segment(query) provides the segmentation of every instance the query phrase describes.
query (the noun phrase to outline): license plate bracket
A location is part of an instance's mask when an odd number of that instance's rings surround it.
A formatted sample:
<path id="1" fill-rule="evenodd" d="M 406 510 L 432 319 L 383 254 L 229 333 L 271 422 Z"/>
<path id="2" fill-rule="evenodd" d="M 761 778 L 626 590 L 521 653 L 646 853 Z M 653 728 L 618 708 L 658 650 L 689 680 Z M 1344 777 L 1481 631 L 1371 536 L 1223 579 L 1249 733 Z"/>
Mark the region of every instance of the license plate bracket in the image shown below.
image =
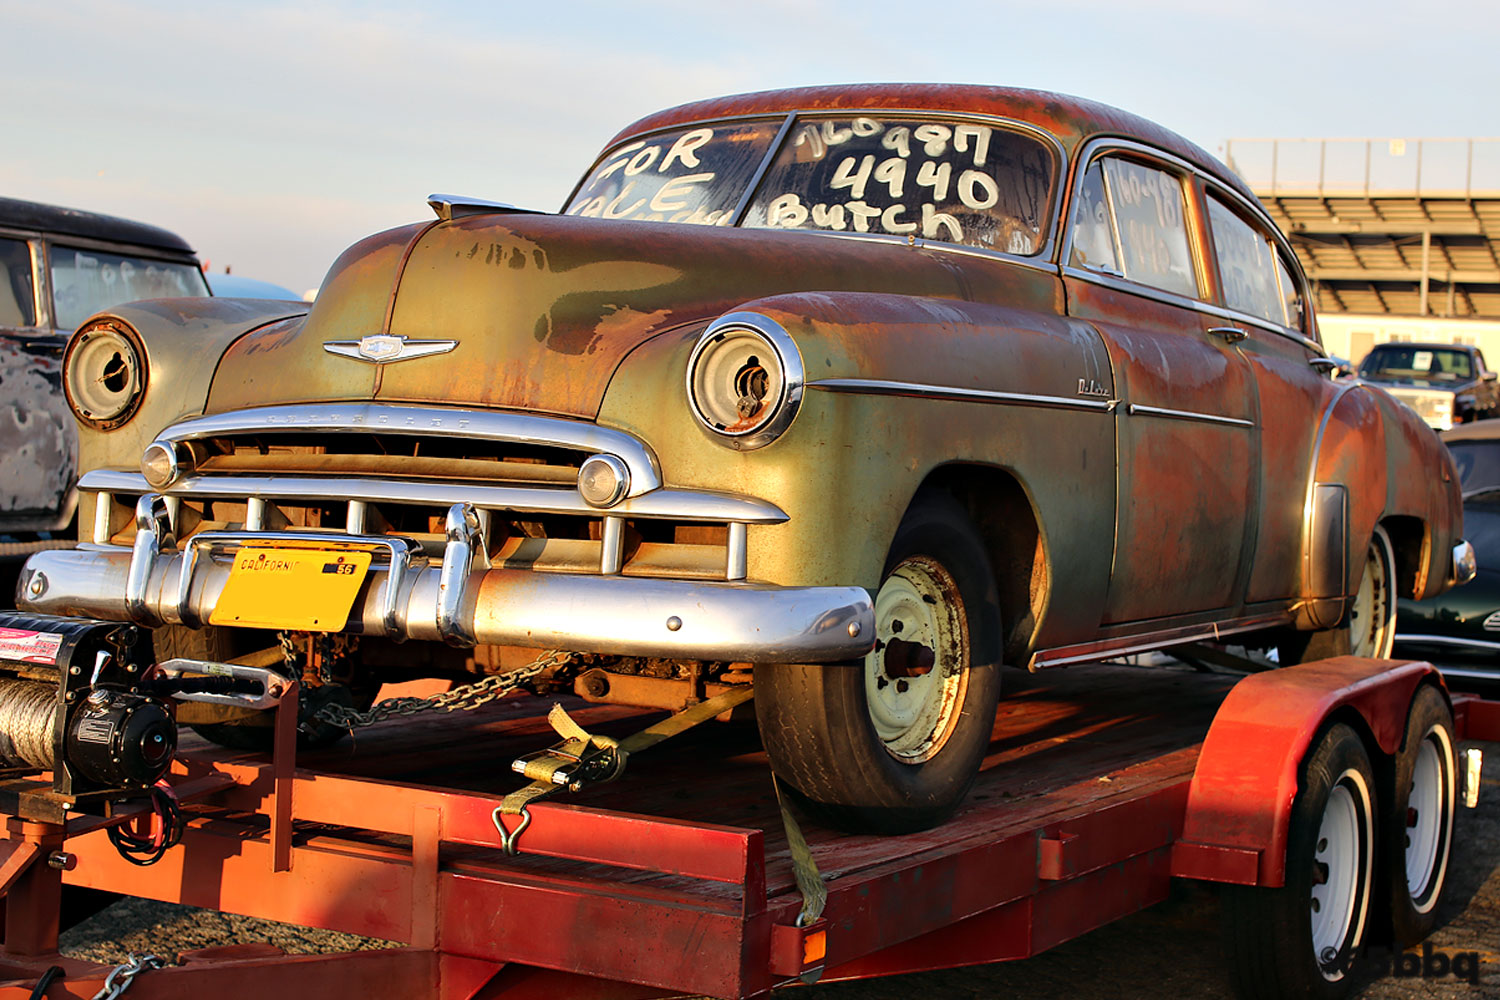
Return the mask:
<path id="1" fill-rule="evenodd" d="M 250 546 L 244 546 L 233 552 L 229 578 L 208 618 L 209 624 L 327 632 L 342 631 L 373 558 L 371 551 L 348 548 Z"/>

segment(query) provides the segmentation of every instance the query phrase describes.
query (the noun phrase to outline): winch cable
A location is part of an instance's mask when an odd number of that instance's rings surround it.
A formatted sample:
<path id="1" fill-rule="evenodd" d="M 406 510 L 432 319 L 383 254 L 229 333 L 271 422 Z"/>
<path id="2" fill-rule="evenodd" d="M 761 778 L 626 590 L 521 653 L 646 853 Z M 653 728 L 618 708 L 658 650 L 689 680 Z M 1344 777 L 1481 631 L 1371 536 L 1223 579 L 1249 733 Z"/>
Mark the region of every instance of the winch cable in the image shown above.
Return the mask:
<path id="1" fill-rule="evenodd" d="M 57 707 L 56 686 L 28 681 L 0 679 L 0 766 L 26 766 L 50 770 L 54 764 L 52 739 Z"/>

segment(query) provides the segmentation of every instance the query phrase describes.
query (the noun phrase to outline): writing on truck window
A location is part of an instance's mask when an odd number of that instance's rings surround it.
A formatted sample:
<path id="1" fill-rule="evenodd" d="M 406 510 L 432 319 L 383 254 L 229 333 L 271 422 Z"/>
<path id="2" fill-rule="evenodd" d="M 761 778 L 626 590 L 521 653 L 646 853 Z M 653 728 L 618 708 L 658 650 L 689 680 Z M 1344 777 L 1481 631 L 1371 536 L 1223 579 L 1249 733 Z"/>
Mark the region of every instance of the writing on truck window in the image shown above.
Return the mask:
<path id="1" fill-rule="evenodd" d="M 1035 139 L 990 124 L 863 116 L 851 118 L 802 119 L 796 124 L 757 190 L 743 223 L 747 227 L 801 229 L 916 237 L 1030 256 L 1040 250 L 1051 186 L 1052 162 L 1048 149 Z"/>
<path id="2" fill-rule="evenodd" d="M 778 121 L 713 125 L 678 130 L 624 143 L 603 157 L 565 209 L 565 214 L 608 219 L 672 222 L 705 225 L 732 225 L 734 211 L 768 150 L 780 125 Z"/>

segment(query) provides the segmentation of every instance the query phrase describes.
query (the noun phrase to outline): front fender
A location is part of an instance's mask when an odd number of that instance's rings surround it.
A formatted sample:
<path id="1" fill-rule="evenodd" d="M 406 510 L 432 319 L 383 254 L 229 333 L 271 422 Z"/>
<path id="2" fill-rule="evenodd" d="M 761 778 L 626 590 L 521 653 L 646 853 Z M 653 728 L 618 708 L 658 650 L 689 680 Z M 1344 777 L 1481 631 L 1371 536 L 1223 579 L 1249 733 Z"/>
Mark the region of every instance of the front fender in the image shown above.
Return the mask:
<path id="1" fill-rule="evenodd" d="M 1053 614 L 1078 623 L 1065 630 L 1095 629 L 1107 586 L 1114 510 L 1114 418 L 1105 401 L 1079 395 L 1080 383 L 1113 399 L 1114 384 L 1102 343 L 1092 327 L 1050 313 L 952 300 L 862 293 L 809 293 L 756 300 L 737 309 L 759 313 L 786 328 L 800 350 L 808 384 L 797 417 L 780 439 L 758 450 L 738 451 L 724 446 L 692 417 L 686 397 L 686 365 L 701 326 L 689 326 L 646 343 L 621 362 L 604 400 L 599 422 L 638 434 L 656 450 L 666 482 L 676 486 L 726 490 L 766 499 L 791 515 L 787 523 L 749 528 L 749 577 L 779 584 L 878 586 L 891 538 L 914 494 L 938 467 L 969 464 L 1003 469 L 1018 481 L 1034 506 L 1051 579 L 1068 588 L 1068 600 L 1052 600 Z M 953 388 L 1053 400 L 1049 405 L 1005 399 L 942 398 L 930 393 L 865 390 L 864 382 Z"/>

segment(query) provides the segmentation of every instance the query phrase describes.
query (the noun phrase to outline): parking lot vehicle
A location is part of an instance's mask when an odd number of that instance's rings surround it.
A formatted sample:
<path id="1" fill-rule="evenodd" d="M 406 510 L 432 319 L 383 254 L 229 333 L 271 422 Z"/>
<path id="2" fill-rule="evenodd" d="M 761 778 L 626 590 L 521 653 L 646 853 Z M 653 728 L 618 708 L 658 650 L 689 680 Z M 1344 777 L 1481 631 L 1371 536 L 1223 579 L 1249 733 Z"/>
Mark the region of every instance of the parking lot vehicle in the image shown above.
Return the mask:
<path id="1" fill-rule="evenodd" d="M 0 397 L 0 515 L 0 536 L 13 536 L 2 551 L 8 557 L 23 550 L 35 533 L 67 530 L 75 510 L 77 426 L 60 384 L 63 347 L 76 326 L 98 311 L 134 299 L 207 296 L 209 292 L 191 248 L 179 236 L 158 227 L 97 214 L 0 197 Z M 128 367 L 137 352 L 121 350 L 111 337 L 96 337 L 80 347 L 94 361 L 100 381 L 76 387 L 77 403 L 103 422 L 140 391 L 140 373 Z"/>
<path id="2" fill-rule="evenodd" d="M 1444 430 L 1459 424 L 1500 416 L 1500 388 L 1497 384 L 1497 374 L 1487 368 L 1481 351 L 1472 345 L 1404 343 L 1377 344 L 1360 364 L 1358 374 L 1361 379 L 1379 385 L 1411 408 L 1435 429 Z"/>
<path id="3" fill-rule="evenodd" d="M 310 728 L 336 729 L 384 676 L 485 674 L 594 699 L 671 708 L 750 681 L 771 764 L 820 816 L 853 829 L 899 832 L 929 827 L 955 810 L 985 755 L 1005 663 L 1040 668 L 1231 635 L 1280 644 L 1284 663 L 1340 652 L 1388 653 L 1397 593 L 1426 598 L 1473 573 L 1450 458 L 1411 411 L 1361 384 L 1331 381 L 1297 259 L 1243 184 L 1208 154 L 1157 126 L 1114 109 L 1058 95 L 985 87 L 863 86 L 772 92 L 691 104 L 638 121 L 610 142 L 558 215 L 434 195 L 435 220 L 372 236 L 338 259 L 312 306 L 238 303 L 218 317 L 193 305 L 112 308 L 82 329 L 134 346 L 145 389 L 109 422 L 82 412 L 84 549 L 33 556 L 19 585 L 23 608 L 157 628 L 158 657 L 213 663 L 264 652 L 307 685 Z M 186 717 L 223 743 L 267 731 L 265 715 L 231 709 Z M 93 385 L 101 362 L 76 350 L 66 363 L 68 384 Z M 532 661 L 529 648 L 578 654 Z"/>
<path id="4" fill-rule="evenodd" d="M 1440 435 L 1455 459 L 1464 500 L 1465 535 L 1475 549 L 1478 571 L 1475 578 L 1463 586 L 1424 601 L 1401 600 L 1398 605 L 1396 644 L 1399 651 L 1440 659 L 1446 676 L 1500 685 L 1500 422 L 1485 422 L 1452 428 Z"/>

